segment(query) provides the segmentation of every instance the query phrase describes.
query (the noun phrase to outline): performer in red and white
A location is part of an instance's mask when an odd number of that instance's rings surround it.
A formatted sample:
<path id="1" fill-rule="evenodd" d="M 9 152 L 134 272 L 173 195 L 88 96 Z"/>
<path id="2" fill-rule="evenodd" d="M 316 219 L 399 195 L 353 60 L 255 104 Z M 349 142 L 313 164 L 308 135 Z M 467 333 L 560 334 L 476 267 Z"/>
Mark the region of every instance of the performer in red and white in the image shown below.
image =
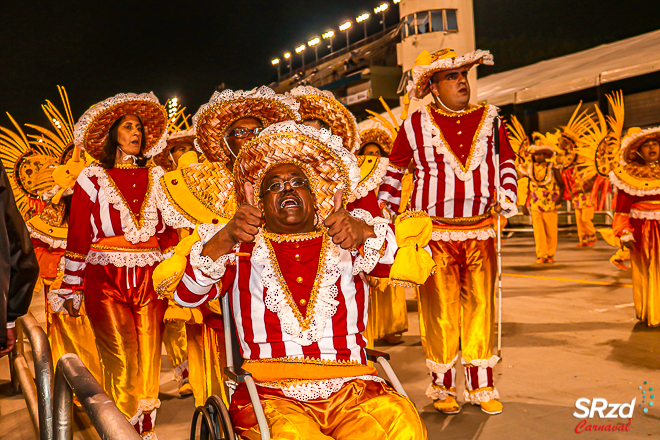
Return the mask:
<path id="1" fill-rule="evenodd" d="M 492 64 L 492 55 L 487 51 L 478 50 L 459 57 L 452 49 L 444 49 L 433 54 L 425 51 L 419 55 L 412 70 L 413 78 L 408 87 L 411 98 L 422 99 L 431 92 L 434 102 L 417 110 L 404 120 L 389 158 L 389 169 L 379 192 L 379 202 L 384 203 L 394 212 L 398 211 L 401 198 L 401 180 L 410 161 L 415 160 L 414 185 L 408 209 L 428 214 L 433 222 L 432 240 L 430 246 L 436 265 L 435 274 L 420 287 L 418 297 L 421 336 L 432 378 L 426 395 L 434 400 L 434 408 L 446 414 L 457 414 L 461 409 L 456 400 L 456 364 L 460 345 L 466 377 L 465 399 L 491 415 L 502 411 L 498 393 L 494 386 L 492 368 L 500 359 L 493 354 L 494 336 L 496 262 L 495 233 L 493 226 L 493 208 L 507 217 L 515 214 L 517 182 L 513 153 L 503 124 L 499 122 L 499 131 L 495 133 L 497 107 L 490 105 L 469 105 L 470 89 L 467 72 L 479 63 Z M 495 163 L 494 139 L 497 135 L 499 142 L 499 164 Z M 496 171 L 499 165 L 500 188 L 496 188 Z"/>
<path id="2" fill-rule="evenodd" d="M 168 118 L 166 110 L 153 94 L 119 94 L 91 107 L 74 126 L 74 144 L 99 161 L 100 165 L 90 165 L 81 172 L 74 189 L 65 257 L 65 274 L 61 288 L 50 292 L 49 301 L 53 309 L 76 316 L 83 300 L 94 331 L 103 369 L 105 390 L 143 438 L 155 439 L 154 427 L 157 409 L 160 404 L 158 397 L 163 320 L 167 302 L 159 298 L 152 287 L 151 274 L 155 264 L 161 261 L 165 253 L 178 242 L 176 231 L 164 225 L 157 207 L 154 185 L 164 172 L 160 167 L 146 168 L 146 158 L 158 153 L 165 145 Z"/>
<path id="3" fill-rule="evenodd" d="M 222 289 L 229 294 L 244 364 L 255 380 L 272 438 L 304 439 L 319 438 L 356 439 L 358 434 L 368 432 L 376 439 L 426 439 L 426 433 L 422 422 L 412 403 L 378 378 L 375 369 L 366 365 L 365 339 L 362 335 L 367 323 L 368 287 L 361 273 L 387 277 L 396 249 L 394 236 L 386 220 L 359 209 L 348 212 L 344 207 L 360 176 L 355 157 L 342 147 L 341 138 L 322 130 L 288 121 L 270 126 L 238 153 L 234 168 L 240 206 L 228 224 L 202 224 L 195 230 L 198 239 L 193 245 L 173 298 L 180 304 L 193 307 L 217 297 L 216 283 L 222 280 Z M 244 439 L 261 439 L 244 383 L 239 384 L 232 398 L 230 409 L 235 431 Z"/>

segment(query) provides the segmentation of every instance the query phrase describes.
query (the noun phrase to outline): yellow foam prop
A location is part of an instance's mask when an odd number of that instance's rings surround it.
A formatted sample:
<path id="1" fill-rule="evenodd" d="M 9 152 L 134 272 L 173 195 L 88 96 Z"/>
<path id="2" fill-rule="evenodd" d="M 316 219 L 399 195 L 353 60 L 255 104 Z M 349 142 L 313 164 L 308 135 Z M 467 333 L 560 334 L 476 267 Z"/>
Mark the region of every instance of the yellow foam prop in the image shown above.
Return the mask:
<path id="1" fill-rule="evenodd" d="M 203 316 L 200 310 L 196 308 L 191 308 L 183 307 L 170 300 L 166 311 L 164 317 L 164 321 L 168 322 L 171 321 L 179 321 L 194 324 L 201 324 L 203 320 Z"/>
<path id="2" fill-rule="evenodd" d="M 158 295 L 171 300 L 178 285 L 184 275 L 187 262 L 187 257 L 190 253 L 192 246 L 201 239 L 196 228 L 195 231 L 189 236 L 180 241 L 173 251 L 173 255 L 159 264 L 154 270 L 152 276 L 153 284 Z"/>
<path id="3" fill-rule="evenodd" d="M 422 248 L 428 245 L 432 235 L 433 227 L 431 220 L 427 213 L 422 211 L 407 211 L 398 217 L 395 223 L 395 233 L 398 249 L 395 259 L 390 271 L 390 279 L 395 284 L 409 286 L 422 285 L 433 272 L 436 266 L 431 254 Z"/>

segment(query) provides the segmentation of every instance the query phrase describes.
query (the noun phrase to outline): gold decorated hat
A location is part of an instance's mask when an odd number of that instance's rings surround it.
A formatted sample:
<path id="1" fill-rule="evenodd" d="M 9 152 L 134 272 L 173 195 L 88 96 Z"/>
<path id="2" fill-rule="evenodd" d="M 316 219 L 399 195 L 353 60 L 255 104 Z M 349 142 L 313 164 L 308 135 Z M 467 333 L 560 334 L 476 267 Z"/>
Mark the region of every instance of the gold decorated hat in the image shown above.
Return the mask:
<path id="1" fill-rule="evenodd" d="M 558 135 L 551 133 L 547 133 L 544 135 L 538 132 L 534 132 L 532 136 L 534 143 L 529 146 L 529 150 L 531 154 L 545 153 L 551 157 L 555 155 L 557 152 L 559 137 Z"/>
<path id="2" fill-rule="evenodd" d="M 621 164 L 624 165 L 634 163 L 639 161 L 639 157 L 637 153 L 640 147 L 647 141 L 652 139 L 660 142 L 660 127 L 656 127 L 648 128 L 643 130 L 638 127 L 631 127 L 628 131 L 621 144 Z"/>
<path id="3" fill-rule="evenodd" d="M 493 57 L 489 51 L 476 50 L 459 57 L 453 49 L 445 48 L 432 54 L 425 50 L 416 59 L 412 69 L 412 81 L 409 82 L 408 89 L 411 97 L 421 99 L 430 93 L 429 81 L 435 73 L 440 71 L 457 69 L 463 67 L 471 69 L 480 64 L 493 65 Z"/>
<path id="4" fill-rule="evenodd" d="M 168 117 L 165 107 L 159 104 L 158 98 L 152 93 L 135 94 L 130 93 L 116 95 L 93 106 L 85 112 L 75 125 L 74 130 L 74 144 L 97 160 L 101 158 L 110 128 L 115 121 L 123 116 L 131 114 L 138 116 L 141 120 L 145 130 L 146 144 L 143 154 L 148 158 L 152 157 L 162 151 L 166 144 Z"/>
<path id="5" fill-rule="evenodd" d="M 170 169 L 171 165 L 169 157 L 170 152 L 174 146 L 178 145 L 184 142 L 189 143 L 194 146 L 195 134 L 194 125 L 192 128 L 188 121 L 190 119 L 190 115 L 185 115 L 185 108 L 178 108 L 175 114 L 170 119 L 167 138 L 166 141 L 166 145 L 160 153 L 156 154 L 153 158 L 154 163 L 166 170 Z"/>
<path id="6" fill-rule="evenodd" d="M 238 203 L 244 201 L 244 183 L 249 182 L 254 186 L 256 195 L 260 192 L 262 181 L 268 170 L 277 165 L 285 163 L 292 163 L 300 167 L 309 179 L 311 188 L 316 197 L 318 212 L 321 219 L 325 219 L 334 209 L 334 193 L 343 188 L 343 202 L 345 207 L 360 180 L 360 173 L 355 156 L 342 146 L 342 139 L 325 129 L 318 130 L 313 127 L 297 124 L 293 120 L 271 125 L 256 138 L 244 146 L 239 153 L 234 165 L 234 173 Z"/>
<path id="7" fill-rule="evenodd" d="M 358 125 L 355 117 L 342 103 L 338 101 L 330 91 L 320 90 L 311 86 L 299 86 L 290 91 L 287 95 L 291 97 L 300 103 L 300 114 L 303 121 L 313 119 L 319 119 L 328 125 L 333 134 L 340 136 L 344 143 L 344 147 L 353 153 L 357 152 L 361 145 Z"/>
<path id="8" fill-rule="evenodd" d="M 225 90 L 221 92 L 214 92 L 209 103 L 202 105 L 193 118 L 193 125 L 197 136 L 195 143 L 199 151 L 203 152 L 210 161 L 226 163 L 231 155 L 224 141 L 226 130 L 236 121 L 242 118 L 253 117 L 261 121 L 264 126 L 283 121 L 290 120 L 300 121 L 300 116 L 298 112 L 299 104 L 291 98 L 276 93 L 268 87 L 264 86 L 248 91 L 240 91 Z"/>
<path id="9" fill-rule="evenodd" d="M 393 147 L 394 141 L 387 130 L 380 128 L 370 128 L 360 132 L 361 142 L 361 148 L 368 144 L 373 143 L 378 145 L 389 155 Z"/>

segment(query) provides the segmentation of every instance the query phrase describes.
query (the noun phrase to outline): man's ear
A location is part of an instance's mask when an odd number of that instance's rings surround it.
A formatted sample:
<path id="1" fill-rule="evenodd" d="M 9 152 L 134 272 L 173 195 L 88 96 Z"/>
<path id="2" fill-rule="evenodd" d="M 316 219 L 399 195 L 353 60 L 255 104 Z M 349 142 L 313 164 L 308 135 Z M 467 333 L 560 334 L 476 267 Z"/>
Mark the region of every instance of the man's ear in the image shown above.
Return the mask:
<path id="1" fill-rule="evenodd" d="M 437 96 L 438 94 L 438 87 L 437 83 L 431 82 L 430 83 L 430 90 L 433 94 Z"/>

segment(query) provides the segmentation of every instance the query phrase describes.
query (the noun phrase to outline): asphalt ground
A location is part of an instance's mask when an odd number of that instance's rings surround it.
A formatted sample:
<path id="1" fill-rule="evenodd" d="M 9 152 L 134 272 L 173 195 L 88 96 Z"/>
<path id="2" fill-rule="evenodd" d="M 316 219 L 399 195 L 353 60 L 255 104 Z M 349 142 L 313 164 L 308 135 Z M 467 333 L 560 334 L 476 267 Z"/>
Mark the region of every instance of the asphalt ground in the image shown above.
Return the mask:
<path id="1" fill-rule="evenodd" d="M 490 416 L 461 399 L 464 382 L 462 369 L 458 368 L 460 414 L 448 416 L 437 413 L 424 393 L 430 380 L 419 335 L 416 301 L 410 297 L 408 303 L 410 329 L 399 346 L 377 345 L 377 349 L 391 353 L 393 366 L 407 392 L 418 408 L 427 426 L 430 439 L 503 439 L 651 439 L 660 437 L 660 392 L 656 396 L 650 389 L 660 390 L 660 328 L 650 329 L 635 319 L 629 273 L 614 268 L 607 260 L 615 251 L 601 240 L 593 248 L 576 248 L 577 239 L 573 235 L 562 233 L 555 264 L 536 265 L 532 234 L 516 234 L 503 243 L 503 292 L 502 361 L 494 368 L 495 382 L 505 409 L 501 415 Z M 163 353 L 161 380 L 161 407 L 158 413 L 156 431 L 160 440 L 180 440 L 189 438 L 189 426 L 194 408 L 193 399 L 178 396 L 176 383 L 172 381 L 172 369 Z M 581 420 L 573 416 L 579 398 L 601 398 L 612 404 L 629 403 L 636 398 L 633 416 L 628 431 L 575 433 Z M 0 362 L 0 439 L 36 439 L 22 395 L 14 395 L 9 384 L 8 362 L 4 357 Z M 583 424 L 607 425 L 628 424 L 628 418 L 601 419 L 597 413 Z M 34 296 L 33 313 L 43 322 L 43 297 Z M 76 433 L 77 438 L 98 438 L 90 427 Z M 86 416 L 78 409 L 75 418 L 79 425 L 86 426 Z"/>

